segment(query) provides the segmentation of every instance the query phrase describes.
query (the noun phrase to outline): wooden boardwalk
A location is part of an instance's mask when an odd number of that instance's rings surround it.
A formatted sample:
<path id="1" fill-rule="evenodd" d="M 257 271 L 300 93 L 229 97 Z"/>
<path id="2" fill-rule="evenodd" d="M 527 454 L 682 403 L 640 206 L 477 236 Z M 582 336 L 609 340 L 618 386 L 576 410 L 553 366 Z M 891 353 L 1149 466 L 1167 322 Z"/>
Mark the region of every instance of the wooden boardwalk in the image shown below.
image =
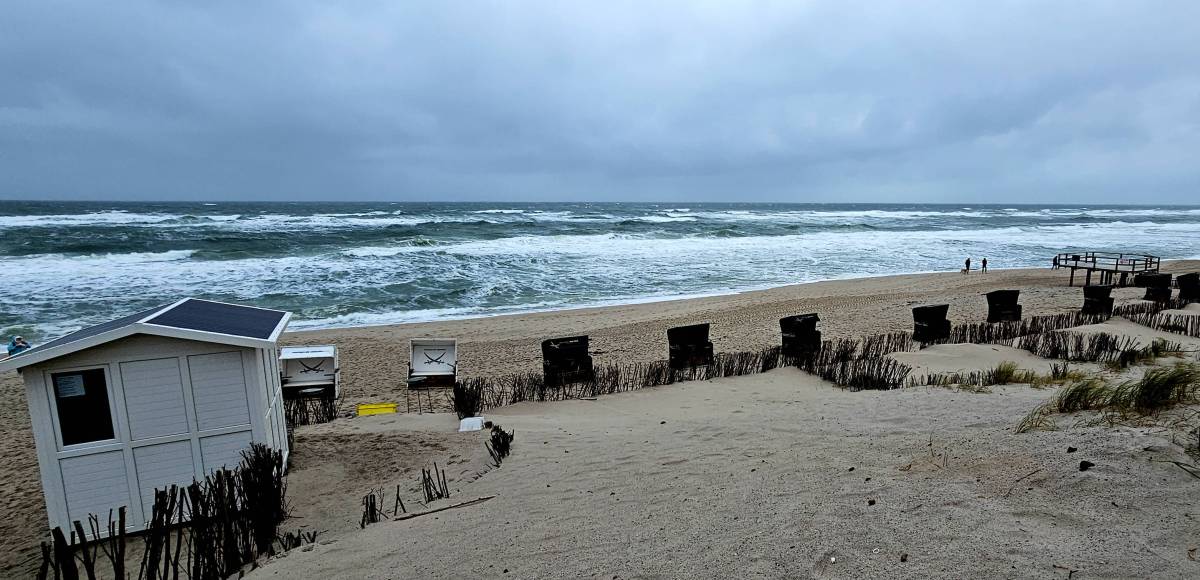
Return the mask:
<path id="1" fill-rule="evenodd" d="M 1096 252 L 1085 252 L 1081 253 L 1068 252 L 1058 254 L 1054 259 L 1054 268 L 1071 268 L 1070 286 L 1074 285 L 1076 270 L 1086 270 L 1085 286 L 1091 285 L 1093 272 L 1099 272 L 1098 284 L 1113 284 L 1114 275 L 1121 274 L 1117 285 L 1127 286 L 1129 274 L 1155 273 L 1159 271 L 1161 258 L 1151 255 Z"/>

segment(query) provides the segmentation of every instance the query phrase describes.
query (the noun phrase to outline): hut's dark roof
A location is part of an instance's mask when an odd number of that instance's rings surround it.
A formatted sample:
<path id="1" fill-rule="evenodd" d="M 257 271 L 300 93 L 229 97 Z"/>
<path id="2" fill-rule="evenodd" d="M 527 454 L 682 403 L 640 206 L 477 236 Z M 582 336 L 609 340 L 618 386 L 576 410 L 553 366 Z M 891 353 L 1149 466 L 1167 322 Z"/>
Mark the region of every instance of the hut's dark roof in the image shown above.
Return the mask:
<path id="1" fill-rule="evenodd" d="M 195 299 L 188 299 L 145 321 L 146 323 L 183 329 L 260 339 L 269 339 L 286 313 L 282 311 L 273 310 Z"/>
<path id="2" fill-rule="evenodd" d="M 69 345 L 100 335 L 136 325 L 138 329 L 134 331 L 155 334 L 154 326 L 193 332 L 224 335 L 231 337 L 265 340 L 271 339 L 288 313 L 280 311 L 189 298 L 176 303 L 160 306 L 79 330 L 4 359 L 5 366 L 16 368 L 32 363 L 22 364 L 23 359 L 31 361 L 48 357 L 55 358 L 75 351 L 83 346 L 73 349 Z M 67 347 L 58 353 L 52 354 L 46 351 Z M 201 339 L 205 336 L 201 334 L 195 337 Z"/>
<path id="3" fill-rule="evenodd" d="M 20 357 L 24 357 L 47 350 L 83 340 L 107 332 L 131 325 L 166 308 L 171 305 L 162 305 L 157 307 L 93 326 L 84 328 L 45 343 L 37 345 L 16 355 L 7 360 L 14 360 Z"/>

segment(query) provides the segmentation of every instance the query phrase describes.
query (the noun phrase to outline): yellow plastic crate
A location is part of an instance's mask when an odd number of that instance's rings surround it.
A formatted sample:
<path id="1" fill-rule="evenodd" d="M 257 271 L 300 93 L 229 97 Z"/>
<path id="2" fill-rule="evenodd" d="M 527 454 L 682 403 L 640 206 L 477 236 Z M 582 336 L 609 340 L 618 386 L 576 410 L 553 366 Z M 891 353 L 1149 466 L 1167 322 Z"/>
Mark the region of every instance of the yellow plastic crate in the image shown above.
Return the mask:
<path id="1" fill-rule="evenodd" d="M 386 414 L 393 414 L 397 412 L 398 407 L 398 403 L 375 403 L 371 404 L 357 404 L 357 416 L 363 416 Z"/>

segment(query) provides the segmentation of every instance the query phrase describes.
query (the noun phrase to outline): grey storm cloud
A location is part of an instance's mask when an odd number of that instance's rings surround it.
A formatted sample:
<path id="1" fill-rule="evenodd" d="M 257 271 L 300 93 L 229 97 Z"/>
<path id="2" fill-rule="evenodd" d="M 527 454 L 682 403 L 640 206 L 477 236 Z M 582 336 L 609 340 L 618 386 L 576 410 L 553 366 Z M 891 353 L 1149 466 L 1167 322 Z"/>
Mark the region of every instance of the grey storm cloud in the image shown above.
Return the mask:
<path id="1" fill-rule="evenodd" d="M 596 2 L 91 2 L 21 1 L 0 8 L 0 197 L 40 199 L 689 200 L 1195 203 L 1200 179 L 1200 2 Z"/>

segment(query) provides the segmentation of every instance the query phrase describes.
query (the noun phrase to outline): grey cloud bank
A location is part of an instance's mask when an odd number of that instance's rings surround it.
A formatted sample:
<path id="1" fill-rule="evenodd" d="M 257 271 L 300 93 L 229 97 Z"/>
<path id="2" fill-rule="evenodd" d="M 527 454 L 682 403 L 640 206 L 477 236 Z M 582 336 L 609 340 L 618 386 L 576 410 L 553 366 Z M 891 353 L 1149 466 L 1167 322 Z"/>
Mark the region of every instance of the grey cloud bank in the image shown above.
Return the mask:
<path id="1" fill-rule="evenodd" d="M 345 7 L 313 2 L 20 2 L 7 4 L 0 15 L 0 198 L 174 200 L 613 200 L 1197 203 L 1200 180 L 1200 4 L 1193 2 L 987 3 L 944 2 L 456 3 L 359 2 Z"/>

